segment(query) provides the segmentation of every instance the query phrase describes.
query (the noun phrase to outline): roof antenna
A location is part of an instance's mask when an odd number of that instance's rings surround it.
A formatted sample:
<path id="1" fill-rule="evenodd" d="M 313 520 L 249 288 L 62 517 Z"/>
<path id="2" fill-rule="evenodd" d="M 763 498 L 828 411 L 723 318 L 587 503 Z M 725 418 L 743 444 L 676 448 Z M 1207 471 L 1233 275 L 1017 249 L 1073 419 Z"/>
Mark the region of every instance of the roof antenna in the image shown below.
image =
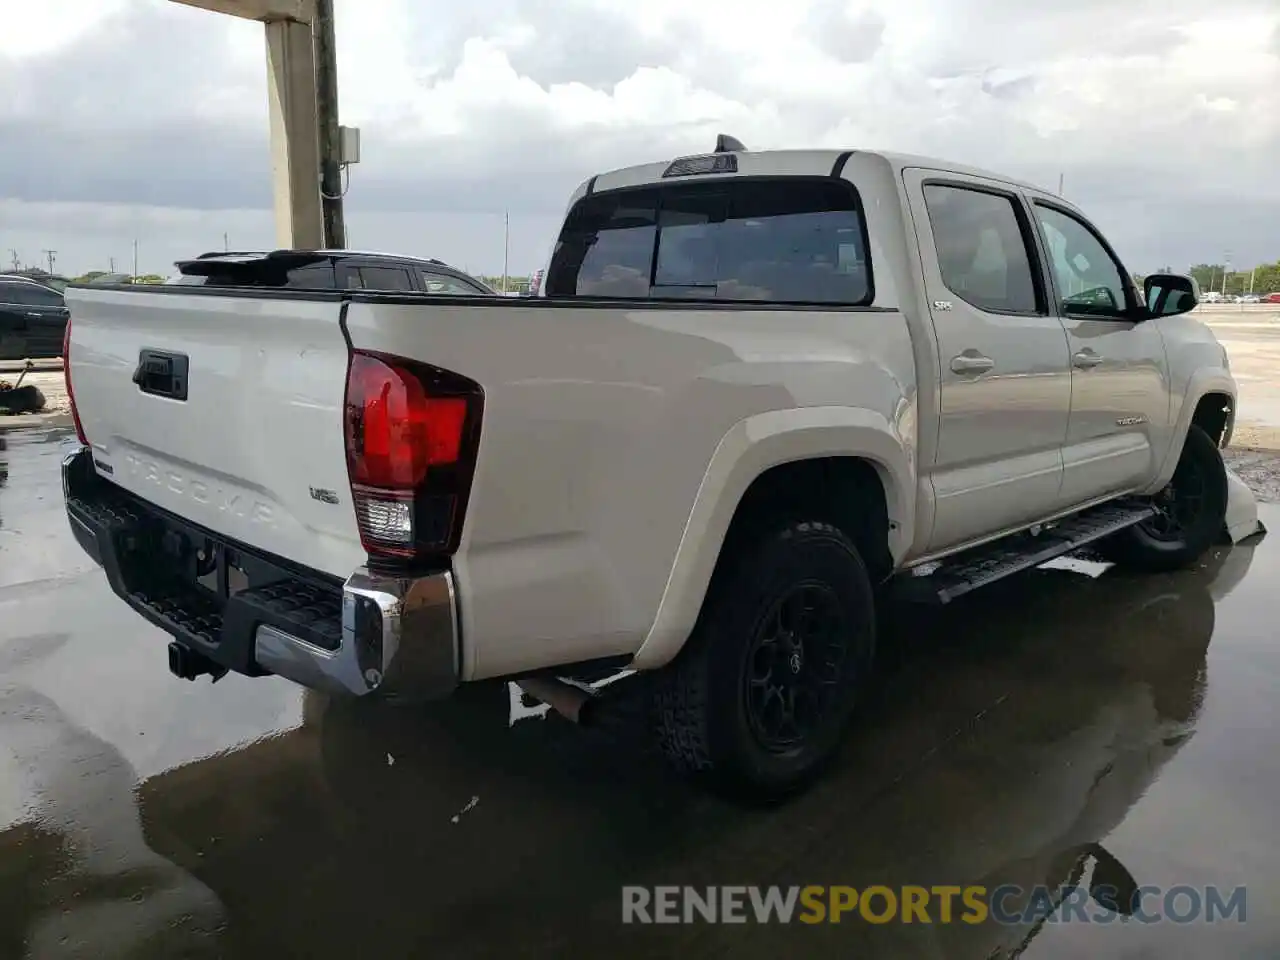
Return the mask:
<path id="1" fill-rule="evenodd" d="M 718 134 L 715 147 L 715 153 L 737 152 L 746 152 L 747 149 L 743 143 L 734 137 L 726 134 Z"/>

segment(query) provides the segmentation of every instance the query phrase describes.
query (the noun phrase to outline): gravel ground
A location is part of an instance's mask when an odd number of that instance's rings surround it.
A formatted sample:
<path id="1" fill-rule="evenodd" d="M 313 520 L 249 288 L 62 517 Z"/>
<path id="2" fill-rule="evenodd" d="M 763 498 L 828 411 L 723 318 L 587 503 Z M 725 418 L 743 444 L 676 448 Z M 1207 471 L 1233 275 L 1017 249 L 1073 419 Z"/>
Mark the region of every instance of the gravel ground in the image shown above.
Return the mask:
<path id="1" fill-rule="evenodd" d="M 1227 463 L 1253 491 L 1258 500 L 1266 502 L 1280 502 L 1280 452 L 1276 448 L 1268 449 L 1257 449 L 1237 446 L 1233 446 L 1226 451 Z"/>

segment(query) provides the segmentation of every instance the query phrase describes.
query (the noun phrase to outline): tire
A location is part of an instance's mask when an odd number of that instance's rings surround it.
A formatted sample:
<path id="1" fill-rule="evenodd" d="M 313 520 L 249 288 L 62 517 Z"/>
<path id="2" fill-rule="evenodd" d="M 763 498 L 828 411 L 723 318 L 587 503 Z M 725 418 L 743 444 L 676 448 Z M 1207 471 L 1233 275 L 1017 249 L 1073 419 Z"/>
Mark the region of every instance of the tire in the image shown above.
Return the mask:
<path id="1" fill-rule="evenodd" d="M 1219 538 L 1225 521 L 1228 493 L 1226 469 L 1220 450 L 1210 436 L 1198 426 L 1191 425 L 1175 471 L 1168 486 L 1152 499 L 1160 513 L 1155 517 L 1121 531 L 1102 545 L 1105 556 L 1121 566 L 1152 572 L 1166 572 L 1186 567 L 1198 560 Z"/>
<path id="2" fill-rule="evenodd" d="M 750 800 L 776 801 L 807 786 L 835 754 L 874 658 L 876 627 L 873 590 L 864 564 L 853 542 L 839 529 L 820 522 L 790 522 L 747 543 L 715 577 L 694 632 L 676 660 L 654 677 L 653 718 L 657 744 L 673 766 Z M 787 723 L 788 703 L 794 722 Z M 815 627 L 826 624 L 825 636 Z"/>

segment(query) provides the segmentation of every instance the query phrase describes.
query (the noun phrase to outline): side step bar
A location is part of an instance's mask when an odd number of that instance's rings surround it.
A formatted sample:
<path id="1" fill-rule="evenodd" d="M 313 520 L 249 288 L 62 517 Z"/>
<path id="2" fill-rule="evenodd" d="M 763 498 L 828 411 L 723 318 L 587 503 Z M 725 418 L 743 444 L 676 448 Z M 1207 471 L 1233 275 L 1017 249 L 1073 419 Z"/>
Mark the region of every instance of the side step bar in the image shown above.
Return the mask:
<path id="1" fill-rule="evenodd" d="M 1130 501 L 1100 505 L 1047 526 L 1036 535 L 1028 532 L 1007 537 L 947 559 L 932 572 L 915 574 L 911 570 L 898 577 L 892 587 L 894 599 L 906 602 L 944 604 L 975 589 L 1073 552 L 1144 520 L 1156 513 L 1154 508 L 1146 504 Z"/>

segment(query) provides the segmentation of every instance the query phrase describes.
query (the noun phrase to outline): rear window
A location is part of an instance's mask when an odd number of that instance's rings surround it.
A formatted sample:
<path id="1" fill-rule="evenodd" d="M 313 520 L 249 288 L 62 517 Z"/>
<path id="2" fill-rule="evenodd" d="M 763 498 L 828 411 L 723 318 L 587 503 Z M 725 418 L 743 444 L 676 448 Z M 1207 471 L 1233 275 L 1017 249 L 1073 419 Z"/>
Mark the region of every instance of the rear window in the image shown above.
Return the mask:
<path id="1" fill-rule="evenodd" d="M 547 296 L 640 299 L 702 299 L 777 303 L 866 305 L 873 294 L 864 223 L 857 193 L 848 183 L 832 179 L 789 179 L 721 181 L 600 194 L 580 200 L 567 218 L 545 279 Z"/>

